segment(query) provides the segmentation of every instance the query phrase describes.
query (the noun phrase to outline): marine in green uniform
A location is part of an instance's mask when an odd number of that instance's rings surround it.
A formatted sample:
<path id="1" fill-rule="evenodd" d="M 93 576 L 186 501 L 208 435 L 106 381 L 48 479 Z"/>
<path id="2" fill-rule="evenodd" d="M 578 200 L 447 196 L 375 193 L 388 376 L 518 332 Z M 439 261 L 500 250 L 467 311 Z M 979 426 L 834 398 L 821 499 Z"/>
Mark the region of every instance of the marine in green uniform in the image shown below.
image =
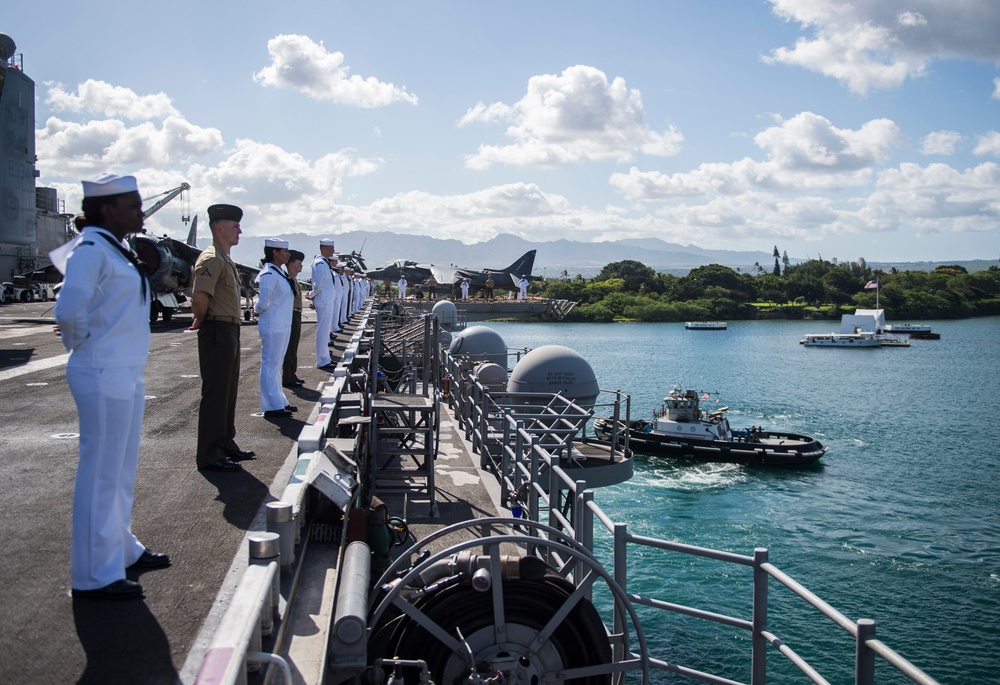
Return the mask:
<path id="1" fill-rule="evenodd" d="M 302 293 L 297 278 L 303 267 L 304 253 L 296 250 L 290 250 L 290 256 L 286 268 L 293 287 L 294 295 L 290 338 L 283 362 L 282 369 L 282 385 L 287 388 L 301 387 L 305 382 L 297 376 L 298 361 L 297 354 L 301 331 L 301 318 L 303 303 Z"/>
<path id="2" fill-rule="evenodd" d="M 240 470 L 239 460 L 253 458 L 254 452 L 241 450 L 235 441 L 235 414 L 240 366 L 240 329 L 241 317 L 239 273 L 229 253 L 232 247 L 238 244 L 241 233 L 240 223 L 243 213 L 238 206 L 220 204 L 209 207 L 208 211 L 213 243 L 203 251 L 196 262 L 192 299 L 193 321 L 190 330 L 197 330 L 202 390 L 198 424 L 197 465 L 199 469 L 229 472 Z"/>

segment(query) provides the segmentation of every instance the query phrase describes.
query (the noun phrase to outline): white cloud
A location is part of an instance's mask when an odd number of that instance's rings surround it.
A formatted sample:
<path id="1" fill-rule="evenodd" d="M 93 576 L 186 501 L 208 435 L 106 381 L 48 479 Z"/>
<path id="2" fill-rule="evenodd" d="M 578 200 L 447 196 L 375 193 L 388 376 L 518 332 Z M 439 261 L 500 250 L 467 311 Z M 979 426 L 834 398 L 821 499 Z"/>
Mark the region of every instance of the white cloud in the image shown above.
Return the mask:
<path id="1" fill-rule="evenodd" d="M 902 142 L 902 136 L 897 126 L 889 120 L 879 119 L 867 122 L 859 130 L 839 129 L 824 117 L 808 112 L 804 112 L 756 135 L 753 141 L 767 153 L 764 162 L 747 158 L 731 163 L 703 164 L 693 171 L 668 176 L 659 172 L 643 172 L 633 167 L 628 174 L 616 173 L 611 176 L 610 182 L 632 200 L 658 200 L 714 194 L 738 194 L 753 190 L 796 192 L 820 190 L 838 190 L 867 183 L 875 167 L 889 158 L 893 146 Z"/>
<path id="2" fill-rule="evenodd" d="M 922 141 L 921 148 L 921 153 L 925 155 L 953 155 L 962 137 L 960 133 L 952 131 L 937 131 L 926 135 Z"/>
<path id="3" fill-rule="evenodd" d="M 973 150 L 974 155 L 989 155 L 1000 156 L 1000 132 L 994 131 L 990 131 L 977 138 L 977 142 Z"/>
<path id="4" fill-rule="evenodd" d="M 352 156 L 348 150 L 325 155 L 313 162 L 296 153 L 288 152 L 276 145 L 241 139 L 222 161 L 210 167 L 198 165 L 191 168 L 192 185 L 198 187 L 200 195 L 222 198 L 237 204 L 252 204 L 260 208 L 260 219 L 267 221 L 270 217 L 270 211 L 280 207 L 275 216 L 296 215 L 296 204 L 307 213 L 318 207 L 327 207 L 342 194 L 342 178 L 373 173 L 381 165 L 381 160 L 363 159 Z"/>
<path id="5" fill-rule="evenodd" d="M 778 16 L 812 31 L 811 37 L 800 38 L 792 48 L 777 48 L 764 61 L 800 66 L 840 80 L 854 92 L 863 94 L 872 89 L 898 88 L 906 79 L 924 76 L 931 60 L 961 57 L 994 62 L 1000 60 L 1000 41 L 995 40 L 1000 28 L 1000 4 L 992 0 L 854 0 L 850 3 L 833 0 L 769 0 Z"/>
<path id="6" fill-rule="evenodd" d="M 684 137 L 672 126 L 660 133 L 647 127 L 640 91 L 628 88 L 620 76 L 609 82 L 605 74 L 594 67 L 578 65 L 567 69 L 559 75 L 540 75 L 530 78 L 525 96 L 514 105 L 478 103 L 463 116 L 458 125 L 475 122 L 494 123 L 505 119 L 512 122 L 505 134 L 514 142 L 508 145 L 481 145 L 477 153 L 466 157 L 466 167 L 485 170 L 495 163 L 524 166 L 555 167 L 606 160 L 629 161 L 639 151 L 649 155 L 668 156 L 677 154 Z"/>
<path id="7" fill-rule="evenodd" d="M 397 102 L 406 102 L 416 105 L 419 99 L 404 88 L 380 81 L 374 77 L 363 78 L 357 75 L 349 75 L 350 68 L 344 64 L 345 56 L 342 52 L 327 52 L 322 42 L 317 43 L 306 36 L 285 34 L 276 36 L 267 42 L 272 64 L 255 73 L 253 77 L 256 82 L 264 86 L 292 88 L 317 99 L 366 108 L 382 107 Z"/>
<path id="8" fill-rule="evenodd" d="M 1000 216 L 1000 165 L 991 162 L 963 171 L 959 171 L 945 164 L 932 164 L 925 167 L 910 163 L 902 164 L 896 169 L 886 170 L 879 175 L 876 191 L 869 196 L 865 209 L 868 214 L 884 217 L 882 223 L 894 227 L 904 219 L 925 233 L 953 233 L 969 231 L 994 231 Z"/>
<path id="9" fill-rule="evenodd" d="M 55 111 L 80 113 L 85 112 L 96 113 L 109 118 L 120 116 L 135 120 L 159 119 L 172 115 L 176 116 L 180 113 L 174 108 L 169 97 L 163 93 L 140 96 L 130 89 L 100 81 L 89 79 L 78 86 L 76 94 L 64 90 L 62 84 L 50 82 L 46 102 Z"/>
<path id="10" fill-rule="evenodd" d="M 158 128 L 153 122 L 145 122 L 130 128 L 123 121 L 111 119 L 89 121 L 83 124 L 64 121 L 56 117 L 50 117 L 43 128 L 35 131 L 37 153 L 44 163 L 46 173 L 56 176 L 88 176 L 104 171 L 140 166 L 163 166 L 187 162 L 193 158 L 213 152 L 222 146 L 222 135 L 217 129 L 199 127 L 178 116 L 169 115 Z"/>
<path id="11" fill-rule="evenodd" d="M 993 83 L 994 85 L 994 90 L 991 99 L 995 99 L 1000 100 L 1000 77 L 994 79 Z"/>

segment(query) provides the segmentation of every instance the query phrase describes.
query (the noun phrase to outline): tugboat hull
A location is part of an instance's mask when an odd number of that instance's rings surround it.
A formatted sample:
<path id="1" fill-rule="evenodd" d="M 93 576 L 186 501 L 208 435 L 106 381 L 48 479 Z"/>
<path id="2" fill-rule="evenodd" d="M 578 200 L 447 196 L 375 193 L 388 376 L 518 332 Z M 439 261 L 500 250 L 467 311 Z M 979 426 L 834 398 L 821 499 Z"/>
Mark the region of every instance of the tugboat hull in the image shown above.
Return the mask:
<path id="1" fill-rule="evenodd" d="M 628 434 L 628 447 L 635 452 L 705 462 L 733 463 L 774 467 L 796 467 L 816 463 L 826 453 L 826 446 L 808 436 L 775 431 L 757 431 L 751 439 L 726 441 L 722 440 L 682 440 L 675 436 L 658 434 L 648 430 L 650 423 L 643 421 L 633 421 Z M 599 439 L 611 441 L 611 419 L 596 419 L 593 427 Z M 619 430 L 619 441 L 624 438 Z"/>

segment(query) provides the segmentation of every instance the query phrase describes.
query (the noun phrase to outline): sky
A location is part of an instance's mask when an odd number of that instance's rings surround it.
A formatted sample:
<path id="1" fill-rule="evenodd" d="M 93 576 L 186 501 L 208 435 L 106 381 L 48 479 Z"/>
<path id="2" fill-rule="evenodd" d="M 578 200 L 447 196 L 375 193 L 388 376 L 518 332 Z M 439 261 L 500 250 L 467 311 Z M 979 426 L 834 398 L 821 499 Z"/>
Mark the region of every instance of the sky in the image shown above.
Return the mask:
<path id="1" fill-rule="evenodd" d="M 296 232 L 325 237 L 358 230 L 416 234 L 475 243 L 506 233 L 534 241 L 652 238 L 710 249 L 782 251 L 793 257 L 877 261 L 940 261 L 996 258 L 1000 251 L 1000 6 L 998 0 L 709 0 L 473 2 L 182 0 L 166 3 L 34 0 L 6 5 L 0 30 L 15 39 L 25 73 L 36 82 L 37 184 L 56 187 L 71 213 L 80 207 L 80 181 L 108 172 L 135 175 L 148 206 L 162 193 L 187 181 L 193 189 L 148 219 L 149 232 L 183 238 L 185 211 L 206 222 L 206 207 L 221 202 L 242 206 L 244 241 Z M 337 242 L 340 252 L 361 247 Z"/>

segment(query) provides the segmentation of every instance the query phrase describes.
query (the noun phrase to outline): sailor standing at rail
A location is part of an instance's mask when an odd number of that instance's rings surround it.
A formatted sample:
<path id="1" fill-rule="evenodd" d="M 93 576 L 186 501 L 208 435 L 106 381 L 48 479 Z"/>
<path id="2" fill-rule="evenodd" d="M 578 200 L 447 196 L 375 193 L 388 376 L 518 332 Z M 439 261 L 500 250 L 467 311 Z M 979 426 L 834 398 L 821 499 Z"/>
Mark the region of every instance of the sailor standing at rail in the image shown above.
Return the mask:
<path id="1" fill-rule="evenodd" d="M 197 331 L 200 375 L 202 379 L 201 400 L 199 405 L 196 464 L 199 469 L 223 472 L 235 472 L 241 469 L 239 462 L 256 456 L 252 450 L 242 450 L 236 443 L 235 417 L 238 394 L 240 366 L 240 330 L 241 324 L 240 277 L 235 263 L 230 256 L 231 249 L 239 243 L 243 210 L 236 205 L 216 204 L 208 207 L 209 225 L 212 235 L 212 245 L 206 247 L 195 263 L 191 302 L 192 323 L 188 330 Z"/>
<path id="2" fill-rule="evenodd" d="M 170 564 L 169 556 L 148 551 L 131 531 L 134 492 L 145 400 L 144 372 L 150 345 L 149 317 L 151 290 L 143 268 L 125 241 L 126 235 L 140 232 L 143 224 L 142 200 L 134 177 L 109 174 L 83 184 L 83 209 L 87 224 L 66 262 L 64 283 L 53 312 L 65 347 L 70 351 L 65 374 L 79 414 L 79 459 L 74 490 L 71 554 L 72 596 L 105 599 L 141 598 L 143 590 L 139 583 L 126 578 L 126 570 L 166 567 Z"/>
<path id="3" fill-rule="evenodd" d="M 258 318 L 258 329 L 262 343 L 262 355 L 259 378 L 261 407 L 265 417 L 291 416 L 297 408 L 289 404 L 281 388 L 282 365 L 290 337 L 294 296 L 294 286 L 282 267 L 289 261 L 288 241 L 268 237 L 263 245 L 265 255 L 261 269 L 256 278 L 259 288 L 258 298 L 254 306 L 254 312 Z"/>
<path id="4" fill-rule="evenodd" d="M 333 288 L 335 295 L 335 300 L 332 312 L 332 333 L 337 333 L 341 332 L 340 312 L 345 294 L 344 286 L 340 275 L 340 271 L 343 267 L 339 260 L 339 255 L 333 254 L 329 260 L 332 274 Z M 331 336 L 329 343 L 333 343 L 333 337 Z"/>
<path id="5" fill-rule="evenodd" d="M 333 313 L 336 297 L 334 286 L 333 272 L 329 260 L 334 254 L 334 241 L 330 239 L 321 239 L 320 244 L 320 255 L 315 256 L 311 266 L 311 278 L 312 288 L 306 296 L 311 302 L 310 306 L 316 310 L 317 316 L 316 339 L 316 366 L 321 369 L 328 370 L 333 370 L 329 347 L 330 336 L 333 325 Z"/>
<path id="6" fill-rule="evenodd" d="M 406 295 L 406 289 L 408 284 L 405 276 L 401 276 L 397 282 L 398 294 L 398 299 L 405 299 Z"/>
<path id="7" fill-rule="evenodd" d="M 345 263 L 340 266 L 337 276 L 339 276 L 342 290 L 341 289 L 342 296 L 340 301 L 339 320 L 340 327 L 344 326 L 348 323 L 349 315 L 348 313 L 351 294 L 351 280 L 348 274 L 349 270 Z"/>
<path id="8" fill-rule="evenodd" d="M 282 363 L 282 386 L 289 388 L 300 387 L 304 385 L 304 381 L 297 376 L 298 362 L 298 349 L 301 331 L 302 294 L 300 285 L 297 278 L 303 267 L 304 254 L 296 250 L 289 250 L 289 260 L 286 267 L 294 292 L 292 318 L 289 342 Z"/>
<path id="9" fill-rule="evenodd" d="M 522 275 L 518 283 L 519 288 L 518 299 L 523 301 L 527 299 L 527 290 L 529 282 L 526 276 Z"/>

